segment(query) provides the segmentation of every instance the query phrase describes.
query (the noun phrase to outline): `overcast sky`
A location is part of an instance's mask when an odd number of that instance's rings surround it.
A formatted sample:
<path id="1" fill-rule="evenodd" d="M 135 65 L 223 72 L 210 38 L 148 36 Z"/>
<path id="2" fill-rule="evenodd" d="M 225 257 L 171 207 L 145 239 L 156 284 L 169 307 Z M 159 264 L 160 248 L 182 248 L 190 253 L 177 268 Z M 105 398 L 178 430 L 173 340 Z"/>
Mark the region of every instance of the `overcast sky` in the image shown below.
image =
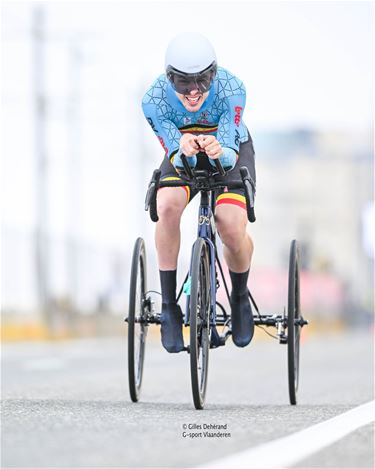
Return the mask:
<path id="1" fill-rule="evenodd" d="M 349 1 L 340 2 L 336 1 L 220 2 L 215 1 L 131 2 L 50 1 L 45 3 L 47 7 L 49 37 L 57 42 L 73 32 L 78 33 L 91 55 L 91 60 L 100 62 L 108 75 L 117 75 L 124 88 L 132 87 L 141 80 L 146 82 L 163 71 L 164 52 L 169 39 L 182 30 L 197 30 L 207 35 L 216 47 L 219 63 L 239 76 L 245 83 L 248 95 L 246 117 L 253 128 L 281 128 L 297 126 L 310 126 L 320 128 L 369 128 L 372 124 L 373 84 L 373 2 Z M 5 39 L 10 32 L 14 37 L 17 25 L 26 24 L 21 19 L 34 2 L 17 3 L 3 1 L 3 26 Z M 59 80 L 56 74 L 56 87 Z"/>

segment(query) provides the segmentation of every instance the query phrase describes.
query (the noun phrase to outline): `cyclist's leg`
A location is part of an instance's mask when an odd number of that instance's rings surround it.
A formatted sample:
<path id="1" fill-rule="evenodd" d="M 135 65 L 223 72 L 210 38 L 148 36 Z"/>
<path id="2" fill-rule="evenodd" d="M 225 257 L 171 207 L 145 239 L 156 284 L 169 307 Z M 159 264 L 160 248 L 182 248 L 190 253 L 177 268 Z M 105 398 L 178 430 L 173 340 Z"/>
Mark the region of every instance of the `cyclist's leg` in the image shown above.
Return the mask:
<path id="1" fill-rule="evenodd" d="M 190 199 L 190 189 L 186 186 L 183 187 L 163 188 L 158 191 L 157 198 L 157 208 L 159 219 L 156 225 L 155 238 L 156 247 L 158 255 L 158 262 L 160 270 L 175 270 L 177 266 L 177 261 L 180 244 L 180 220 L 183 212 Z M 175 179 L 179 179 L 178 174 L 168 158 L 165 157 L 160 167 L 161 175 L 161 180 Z"/>
<path id="2" fill-rule="evenodd" d="M 239 273 L 247 271 L 250 267 L 253 250 L 253 243 L 249 235 L 246 230 L 247 224 L 246 202 L 243 189 L 239 189 L 219 194 L 216 201 L 215 218 L 219 234 L 224 245 L 224 256 L 230 271 Z M 242 165 L 248 167 L 251 177 L 256 181 L 254 151 L 252 141 L 249 133 L 249 140 L 240 145 L 239 158 L 235 168 L 225 177 L 232 180 L 240 180 L 241 177 L 239 169 Z"/>
<path id="3" fill-rule="evenodd" d="M 215 211 L 216 217 L 216 223 L 219 234 L 224 246 L 223 253 L 229 269 L 233 272 L 245 272 L 249 270 L 253 251 L 253 243 L 249 235 L 246 230 L 247 224 L 246 204 L 244 209 L 235 204 L 231 201 L 237 202 L 240 197 L 243 198 L 244 196 L 231 192 L 218 197 L 218 204 Z M 239 196 L 237 199 L 233 196 Z"/>
<path id="4" fill-rule="evenodd" d="M 224 246 L 224 254 L 230 273 L 232 284 L 231 302 L 232 316 L 232 330 L 233 340 L 236 345 L 243 347 L 250 342 L 254 332 L 254 325 L 249 298 L 247 292 L 247 284 L 253 249 L 253 243 L 246 230 L 247 222 L 246 203 L 243 190 L 234 190 L 230 192 L 223 192 L 217 196 L 215 214 L 218 231 Z M 249 140 L 241 145 L 239 159 L 235 168 L 226 177 L 236 180 L 240 179 L 239 167 L 246 166 L 255 182 L 255 173 L 254 154 L 252 142 L 249 135 Z"/>
<path id="5" fill-rule="evenodd" d="M 184 346 L 182 332 L 182 313 L 180 308 L 176 302 L 176 293 L 177 261 L 180 244 L 180 222 L 181 216 L 186 206 L 189 201 L 190 195 L 188 187 L 178 187 L 174 188 L 163 188 L 158 191 L 157 198 L 157 208 L 159 219 L 156 225 L 155 236 L 155 240 L 158 257 L 162 295 L 161 330 L 162 344 L 167 351 L 175 353 L 181 351 Z M 160 168 L 161 172 L 161 179 L 166 180 L 169 178 L 178 178 L 178 175 L 169 160 L 165 157 Z"/>
<path id="6" fill-rule="evenodd" d="M 159 219 L 156 225 L 155 236 L 155 241 L 158 257 L 158 262 L 160 270 L 175 270 L 177 267 L 177 261 L 180 245 L 180 222 L 181 216 L 188 202 L 186 191 L 182 188 L 163 188 L 158 191 L 157 200 L 157 208 Z"/>

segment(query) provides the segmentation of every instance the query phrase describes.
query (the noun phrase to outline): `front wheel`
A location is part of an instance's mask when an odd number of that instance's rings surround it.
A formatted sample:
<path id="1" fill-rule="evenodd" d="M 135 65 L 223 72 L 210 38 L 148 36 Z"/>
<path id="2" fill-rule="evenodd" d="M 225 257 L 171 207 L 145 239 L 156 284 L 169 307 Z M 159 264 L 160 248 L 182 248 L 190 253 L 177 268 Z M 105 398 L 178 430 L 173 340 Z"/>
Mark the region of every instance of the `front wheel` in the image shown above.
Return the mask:
<path id="1" fill-rule="evenodd" d="M 142 238 L 137 238 L 134 248 L 132 260 L 129 299 L 128 322 L 128 367 L 129 389 L 132 402 L 138 402 L 142 383 L 145 347 L 148 326 L 147 321 L 147 308 L 148 300 L 146 296 L 147 285 L 146 258 L 145 244 Z"/>
<path id="2" fill-rule="evenodd" d="M 297 393 L 299 381 L 299 359 L 301 326 L 299 322 L 301 318 L 300 301 L 300 289 L 299 266 L 299 253 L 297 241 L 293 240 L 291 244 L 289 262 L 288 300 L 287 334 L 288 352 L 288 379 L 290 404 L 294 405 L 297 404 Z"/>
<path id="3" fill-rule="evenodd" d="M 209 255 L 208 248 L 203 239 L 198 238 L 194 246 L 192 257 L 191 270 L 191 287 L 189 303 L 190 319 L 190 355 L 192 391 L 194 404 L 196 409 L 203 409 L 205 398 L 207 384 L 208 364 L 210 341 L 210 313 L 211 293 L 210 270 Z"/>

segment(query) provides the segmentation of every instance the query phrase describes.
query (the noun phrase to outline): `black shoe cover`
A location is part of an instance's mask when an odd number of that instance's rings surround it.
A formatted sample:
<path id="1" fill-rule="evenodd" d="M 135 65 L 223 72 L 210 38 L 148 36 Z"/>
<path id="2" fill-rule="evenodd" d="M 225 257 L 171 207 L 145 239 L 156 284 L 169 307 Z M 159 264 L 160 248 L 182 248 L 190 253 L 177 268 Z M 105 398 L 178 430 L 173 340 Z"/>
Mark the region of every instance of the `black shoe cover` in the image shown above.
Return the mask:
<path id="1" fill-rule="evenodd" d="M 216 348 L 222 345 L 224 345 L 225 341 L 223 342 L 216 328 L 216 326 L 212 326 L 211 333 L 210 348 Z"/>
<path id="2" fill-rule="evenodd" d="M 170 353 L 178 353 L 184 349 L 184 345 L 182 331 L 182 325 L 183 321 L 182 312 L 180 306 L 174 303 L 163 303 L 160 321 L 161 323 L 161 338 L 163 347 Z"/>
<path id="3" fill-rule="evenodd" d="M 249 298 L 247 293 L 239 296 L 231 295 L 230 302 L 231 306 L 232 339 L 236 346 L 240 347 L 244 347 L 250 343 L 254 333 L 254 322 Z"/>

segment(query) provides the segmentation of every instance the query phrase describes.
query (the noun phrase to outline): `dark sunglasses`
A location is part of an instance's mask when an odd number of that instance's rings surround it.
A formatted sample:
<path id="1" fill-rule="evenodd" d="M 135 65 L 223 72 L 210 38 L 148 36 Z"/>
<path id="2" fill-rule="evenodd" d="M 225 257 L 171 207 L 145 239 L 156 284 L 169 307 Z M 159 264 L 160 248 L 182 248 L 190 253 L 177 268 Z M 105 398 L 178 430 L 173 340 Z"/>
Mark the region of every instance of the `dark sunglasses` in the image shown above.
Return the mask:
<path id="1" fill-rule="evenodd" d="M 217 71 L 217 66 L 215 61 L 210 66 L 201 72 L 192 74 L 185 73 L 180 71 L 176 69 L 169 65 L 166 72 L 168 78 L 176 92 L 184 95 L 189 94 L 192 90 L 197 89 L 202 93 L 207 92 L 210 88 Z"/>

